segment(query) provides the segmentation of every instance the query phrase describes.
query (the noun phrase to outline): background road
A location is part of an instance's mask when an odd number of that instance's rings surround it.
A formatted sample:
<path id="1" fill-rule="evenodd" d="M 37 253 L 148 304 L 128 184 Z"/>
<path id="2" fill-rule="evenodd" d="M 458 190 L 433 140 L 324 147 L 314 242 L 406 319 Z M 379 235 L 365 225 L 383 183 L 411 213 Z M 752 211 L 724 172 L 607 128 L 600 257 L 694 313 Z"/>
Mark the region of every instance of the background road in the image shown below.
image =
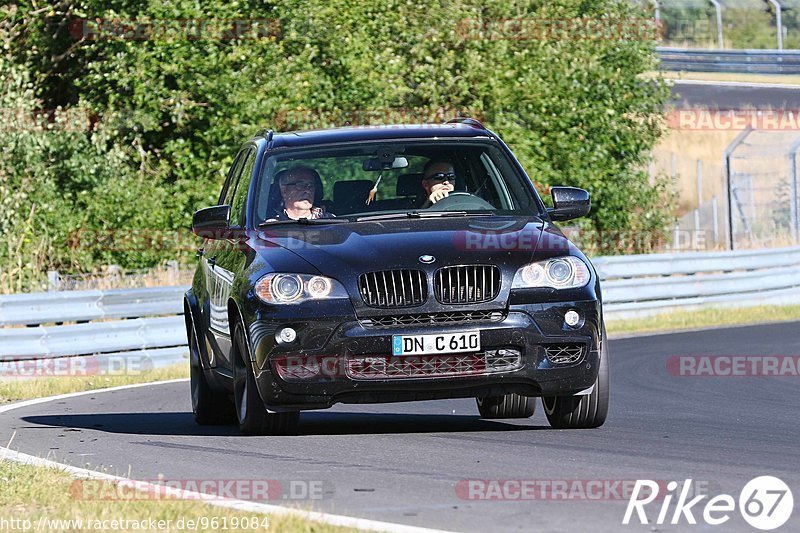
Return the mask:
<path id="1" fill-rule="evenodd" d="M 672 104 L 679 108 L 699 107 L 724 110 L 731 109 L 765 108 L 795 110 L 800 109 L 800 90 L 796 87 L 752 86 L 730 85 L 722 83 L 710 84 L 696 84 L 681 82 L 675 82 L 672 91 Z"/>
<path id="2" fill-rule="evenodd" d="M 753 477 L 770 474 L 780 477 L 794 490 L 795 514 L 781 531 L 800 531 L 800 436 L 796 377 L 674 377 L 666 371 L 666 361 L 670 355 L 796 355 L 800 337 L 800 322 L 711 331 L 611 340 L 612 408 L 608 423 L 599 430 L 565 431 L 549 429 L 540 406 L 531 420 L 481 421 L 472 400 L 339 407 L 326 411 L 304 413 L 297 437 L 240 437 L 234 427 L 204 428 L 193 424 L 187 382 L 85 396 L 28 407 L 0 415 L 0 441 L 7 442 L 16 430 L 13 449 L 75 465 L 150 480 L 161 474 L 167 479 L 267 479 L 280 481 L 285 492 L 290 480 L 323 481 L 324 498 L 312 502 L 301 500 L 292 504 L 335 513 L 458 531 L 520 530 L 551 531 L 753 531 L 735 510 L 729 523 L 713 529 L 706 526 L 620 526 L 627 501 L 476 501 L 459 498 L 454 487 L 465 479 L 626 480 L 644 478 L 681 481 L 687 477 L 709 484 L 712 494 L 727 493 L 737 498 L 743 485 Z M 653 521 L 659 509 L 651 506 L 649 516 Z"/>

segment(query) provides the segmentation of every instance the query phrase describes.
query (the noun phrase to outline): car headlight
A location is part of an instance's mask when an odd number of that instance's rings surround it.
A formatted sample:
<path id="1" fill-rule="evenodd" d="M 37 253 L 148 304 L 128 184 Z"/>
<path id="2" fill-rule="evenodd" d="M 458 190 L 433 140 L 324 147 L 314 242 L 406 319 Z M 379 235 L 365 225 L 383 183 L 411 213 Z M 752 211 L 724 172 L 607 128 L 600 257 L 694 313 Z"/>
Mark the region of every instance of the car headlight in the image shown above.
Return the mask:
<path id="1" fill-rule="evenodd" d="M 576 257 L 570 256 L 564 256 L 534 263 L 523 266 L 516 273 L 511 288 L 547 288 L 562 289 L 583 287 L 589 282 L 591 275 L 589 268 L 583 261 Z"/>
<path id="2" fill-rule="evenodd" d="M 342 285 L 334 279 L 323 276 L 303 274 L 281 273 L 270 273 L 259 279 L 255 286 L 255 293 L 262 301 L 272 304 L 290 304 L 313 300 L 339 298 L 348 298 L 348 294 Z"/>

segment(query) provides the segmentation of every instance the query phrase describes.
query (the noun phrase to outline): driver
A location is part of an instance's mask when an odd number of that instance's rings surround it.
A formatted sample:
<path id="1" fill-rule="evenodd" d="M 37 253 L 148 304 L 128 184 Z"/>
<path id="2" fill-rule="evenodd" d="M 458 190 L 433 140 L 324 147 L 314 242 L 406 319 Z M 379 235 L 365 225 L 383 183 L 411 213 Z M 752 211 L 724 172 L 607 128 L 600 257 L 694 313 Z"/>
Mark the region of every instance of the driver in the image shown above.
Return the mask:
<path id="1" fill-rule="evenodd" d="M 430 160 L 425 165 L 423 171 L 423 177 L 421 184 L 426 193 L 427 197 L 420 208 L 427 208 L 446 197 L 455 190 L 455 180 L 456 176 L 453 165 L 450 162 L 441 160 Z"/>

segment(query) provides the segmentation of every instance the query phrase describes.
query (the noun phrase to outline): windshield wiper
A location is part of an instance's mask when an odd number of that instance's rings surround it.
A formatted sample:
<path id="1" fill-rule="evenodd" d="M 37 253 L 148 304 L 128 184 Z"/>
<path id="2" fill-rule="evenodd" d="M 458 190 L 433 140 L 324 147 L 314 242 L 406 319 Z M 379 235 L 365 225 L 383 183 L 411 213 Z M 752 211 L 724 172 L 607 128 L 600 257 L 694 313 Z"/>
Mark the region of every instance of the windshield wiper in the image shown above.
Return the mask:
<path id="1" fill-rule="evenodd" d="M 276 225 L 296 224 L 305 225 L 321 225 L 332 224 L 347 223 L 351 220 L 344 218 L 327 218 L 315 219 L 301 218 L 296 220 L 292 219 L 286 220 L 270 220 L 262 222 L 258 225 L 261 227 Z"/>
<path id="2" fill-rule="evenodd" d="M 415 219 L 432 218 L 455 217 L 490 216 L 494 213 L 484 211 L 478 212 L 454 211 L 409 211 L 411 212 L 393 213 L 388 213 L 375 215 L 371 215 L 357 218 L 357 222 L 367 221 L 414 218 Z"/>
<path id="3" fill-rule="evenodd" d="M 494 213 L 486 211 L 477 211 L 473 212 L 459 211 L 413 211 L 408 213 L 409 217 L 420 218 L 456 217 L 488 216 L 493 216 Z"/>

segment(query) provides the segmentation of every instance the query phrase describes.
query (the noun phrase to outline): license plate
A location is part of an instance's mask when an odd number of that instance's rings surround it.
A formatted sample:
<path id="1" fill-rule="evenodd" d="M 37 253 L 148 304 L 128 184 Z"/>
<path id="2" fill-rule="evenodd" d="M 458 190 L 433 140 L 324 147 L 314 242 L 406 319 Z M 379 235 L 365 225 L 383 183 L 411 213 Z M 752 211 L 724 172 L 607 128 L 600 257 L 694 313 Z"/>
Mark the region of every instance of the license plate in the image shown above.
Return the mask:
<path id="1" fill-rule="evenodd" d="M 448 353 L 473 352 L 480 350 L 480 332 L 467 332 L 461 333 L 426 335 L 392 335 L 392 351 L 394 356 Z"/>

